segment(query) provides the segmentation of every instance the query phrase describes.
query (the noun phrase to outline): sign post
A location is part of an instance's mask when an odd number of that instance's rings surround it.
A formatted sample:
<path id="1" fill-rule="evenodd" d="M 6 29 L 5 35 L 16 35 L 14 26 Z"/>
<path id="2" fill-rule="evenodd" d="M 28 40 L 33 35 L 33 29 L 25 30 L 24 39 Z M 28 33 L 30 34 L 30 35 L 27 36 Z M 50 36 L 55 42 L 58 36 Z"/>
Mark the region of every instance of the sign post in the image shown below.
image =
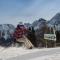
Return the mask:
<path id="1" fill-rule="evenodd" d="M 46 49 L 47 47 L 47 39 L 45 39 L 46 41 Z"/>
<path id="2" fill-rule="evenodd" d="M 44 34 L 44 38 L 46 41 L 46 48 L 47 46 L 47 40 L 52 40 L 56 42 L 56 40 L 56 35 L 54 34 Z M 56 45 L 56 44 L 55 42 L 55 47 Z"/>
<path id="3" fill-rule="evenodd" d="M 54 34 L 44 34 L 44 39 L 52 40 L 56 41 L 56 35 Z"/>

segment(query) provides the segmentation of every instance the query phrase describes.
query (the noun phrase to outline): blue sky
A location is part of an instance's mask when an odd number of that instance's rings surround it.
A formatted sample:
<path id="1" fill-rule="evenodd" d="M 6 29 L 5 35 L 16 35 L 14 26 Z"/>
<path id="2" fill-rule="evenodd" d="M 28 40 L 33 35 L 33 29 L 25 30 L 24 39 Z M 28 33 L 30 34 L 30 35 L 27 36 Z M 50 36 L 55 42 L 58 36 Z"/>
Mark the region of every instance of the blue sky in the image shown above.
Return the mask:
<path id="1" fill-rule="evenodd" d="M 26 22 L 32 23 L 34 21 L 40 18 L 45 18 L 43 19 L 50 20 L 56 13 L 60 12 L 60 0 L 0 0 L 0 24 L 6 24 L 7 23 L 15 25 L 17 24 L 21 21 L 25 23 Z"/>

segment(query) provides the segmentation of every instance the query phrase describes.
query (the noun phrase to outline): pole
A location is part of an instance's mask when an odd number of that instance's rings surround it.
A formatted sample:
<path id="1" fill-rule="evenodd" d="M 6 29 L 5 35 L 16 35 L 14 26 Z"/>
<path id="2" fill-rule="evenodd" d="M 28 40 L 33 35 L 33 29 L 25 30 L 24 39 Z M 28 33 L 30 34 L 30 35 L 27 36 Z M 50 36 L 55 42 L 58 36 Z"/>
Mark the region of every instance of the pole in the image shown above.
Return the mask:
<path id="1" fill-rule="evenodd" d="M 56 27 L 54 23 L 54 29 L 53 27 L 54 33 L 56 36 L 55 31 L 56 33 Z M 56 47 L 56 40 L 54 46 Z"/>
<path id="2" fill-rule="evenodd" d="M 47 47 L 47 38 L 46 40 L 46 49 Z"/>

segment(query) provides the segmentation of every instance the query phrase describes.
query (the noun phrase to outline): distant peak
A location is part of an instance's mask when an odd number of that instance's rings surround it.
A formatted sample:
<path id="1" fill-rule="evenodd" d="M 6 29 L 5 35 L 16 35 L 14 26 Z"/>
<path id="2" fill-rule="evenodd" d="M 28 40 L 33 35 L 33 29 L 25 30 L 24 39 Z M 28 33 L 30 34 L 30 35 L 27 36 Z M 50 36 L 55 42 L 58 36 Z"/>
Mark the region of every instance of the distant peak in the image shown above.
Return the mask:
<path id="1" fill-rule="evenodd" d="M 60 16 L 60 13 L 58 13 L 55 15 L 56 17 Z"/>
<path id="2" fill-rule="evenodd" d="M 41 18 L 40 17 L 39 21 L 47 21 L 45 19 Z"/>
<path id="3" fill-rule="evenodd" d="M 60 13 L 57 13 L 49 22 L 49 24 L 55 25 L 56 23 L 56 25 L 60 24 Z"/>
<path id="4" fill-rule="evenodd" d="M 58 15 L 60 15 L 60 13 L 55 14 Z"/>

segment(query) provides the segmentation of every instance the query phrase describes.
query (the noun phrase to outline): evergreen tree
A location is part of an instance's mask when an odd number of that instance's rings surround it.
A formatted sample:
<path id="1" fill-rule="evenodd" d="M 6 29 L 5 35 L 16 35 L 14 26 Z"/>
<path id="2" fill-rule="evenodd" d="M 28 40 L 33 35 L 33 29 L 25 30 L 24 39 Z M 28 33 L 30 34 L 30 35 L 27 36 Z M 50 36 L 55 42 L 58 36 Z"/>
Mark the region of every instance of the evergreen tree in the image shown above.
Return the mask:
<path id="1" fill-rule="evenodd" d="M 32 34 L 31 27 L 29 27 L 27 34 L 28 39 L 31 41 L 33 39 L 31 38 Z"/>
<path id="2" fill-rule="evenodd" d="M 36 41 L 37 43 L 36 39 L 34 27 L 32 27 L 32 42 L 36 48 L 37 46 Z"/>
<path id="3" fill-rule="evenodd" d="M 36 40 L 34 27 L 29 27 L 28 32 L 28 37 L 27 35 L 28 38 L 35 47 L 36 47 Z"/>

